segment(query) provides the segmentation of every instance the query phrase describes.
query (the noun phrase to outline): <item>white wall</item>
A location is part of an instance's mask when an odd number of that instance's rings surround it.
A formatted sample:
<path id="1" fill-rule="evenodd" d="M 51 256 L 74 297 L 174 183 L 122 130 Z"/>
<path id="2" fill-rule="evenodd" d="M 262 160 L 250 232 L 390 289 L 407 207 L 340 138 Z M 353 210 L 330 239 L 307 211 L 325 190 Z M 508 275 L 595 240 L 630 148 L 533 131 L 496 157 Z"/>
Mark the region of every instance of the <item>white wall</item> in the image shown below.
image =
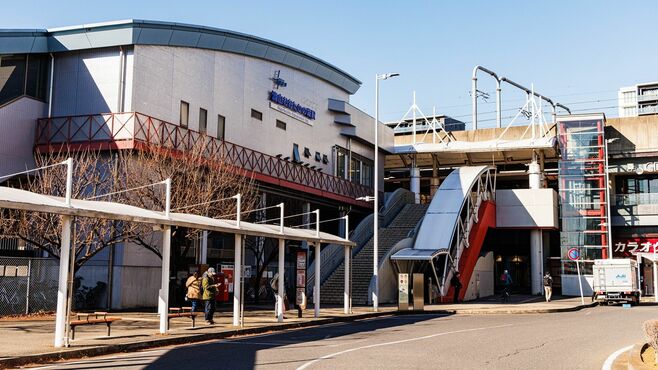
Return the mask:
<path id="1" fill-rule="evenodd" d="M 494 256 L 493 252 L 489 252 L 484 256 L 479 257 L 466 290 L 464 301 L 471 301 L 480 298 L 494 295 Z"/>
<path id="2" fill-rule="evenodd" d="M 580 296 L 580 289 L 578 279 L 578 275 L 561 275 L 562 295 L 567 296 Z M 581 275 L 583 294 L 586 299 L 590 299 L 593 291 L 593 275 Z"/>
<path id="3" fill-rule="evenodd" d="M 37 119 L 47 116 L 47 104 L 28 97 L 24 97 L 0 108 L 0 130 L 3 134 L 0 137 L 0 176 L 7 174 L 23 171 L 27 169 L 35 167 L 33 153 L 36 123 L 37 125 Z"/>
<path id="4" fill-rule="evenodd" d="M 335 113 L 328 111 L 328 98 L 347 101 L 350 95 L 341 89 L 309 74 L 281 65 L 251 57 L 216 51 L 188 48 L 137 45 L 135 51 L 132 106 L 133 110 L 173 123 L 179 124 L 180 100 L 190 103 L 189 129 L 198 130 L 199 108 L 208 110 L 208 133 L 215 137 L 218 113 L 226 117 L 226 140 L 271 155 L 281 154 L 292 158 L 292 143 L 297 143 L 304 161 L 323 168 L 325 173 L 333 173 L 332 147 L 336 144 L 347 148 L 347 138 L 339 133 L 346 126 L 334 123 Z M 309 125 L 276 110 L 270 108 L 269 93 L 273 88 L 272 76 L 278 70 L 288 86 L 279 88 L 276 92 L 316 112 L 316 119 Z M 316 151 L 327 155 L 330 161 L 327 165 L 315 162 L 313 158 L 303 158 L 303 151 L 306 146 L 314 156 Z M 368 158 L 373 158 L 373 150 L 367 146 L 353 141 L 352 151 Z M 251 118 L 251 108 L 260 111 L 264 116 L 262 121 Z M 287 130 L 281 130 L 274 125 L 277 119 L 287 123 Z M 372 121 L 359 118 L 357 124 L 372 128 Z M 371 129 L 362 133 L 368 141 L 373 142 Z"/>
<path id="5" fill-rule="evenodd" d="M 118 47 L 109 49 L 99 49 L 55 55 L 55 64 L 53 100 L 53 116 L 81 115 L 114 112 L 118 112 L 119 100 L 120 72 L 120 51 Z M 133 56 L 131 50 L 126 50 L 125 72 L 126 80 L 124 92 L 126 102 L 131 102 L 131 85 Z M 125 104 L 125 111 L 130 110 L 130 104 Z"/>
<path id="6" fill-rule="evenodd" d="M 557 193 L 552 189 L 528 189 L 500 190 L 496 190 L 496 228 L 558 228 Z"/>

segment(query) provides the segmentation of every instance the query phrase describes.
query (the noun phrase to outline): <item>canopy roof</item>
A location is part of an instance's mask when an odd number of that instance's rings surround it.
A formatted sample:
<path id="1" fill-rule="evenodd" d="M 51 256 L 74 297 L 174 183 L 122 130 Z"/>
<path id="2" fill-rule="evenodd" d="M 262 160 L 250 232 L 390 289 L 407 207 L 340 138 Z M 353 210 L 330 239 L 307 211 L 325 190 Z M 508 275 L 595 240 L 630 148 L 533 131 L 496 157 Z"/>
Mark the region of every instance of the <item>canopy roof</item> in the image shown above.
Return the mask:
<path id="1" fill-rule="evenodd" d="M 282 234 L 278 225 L 258 224 L 242 221 L 238 227 L 236 220 L 215 219 L 191 214 L 172 213 L 166 218 L 165 213 L 119 203 L 99 201 L 72 199 L 70 207 L 66 205 L 64 198 L 45 195 L 18 189 L 4 187 L 0 187 L 0 208 L 13 209 L 73 216 L 117 220 L 143 223 L 147 224 L 175 226 L 228 233 L 291 240 L 336 244 L 348 246 L 355 246 L 353 242 L 325 232 L 321 232 L 317 236 L 314 229 L 303 229 L 284 227 Z"/>

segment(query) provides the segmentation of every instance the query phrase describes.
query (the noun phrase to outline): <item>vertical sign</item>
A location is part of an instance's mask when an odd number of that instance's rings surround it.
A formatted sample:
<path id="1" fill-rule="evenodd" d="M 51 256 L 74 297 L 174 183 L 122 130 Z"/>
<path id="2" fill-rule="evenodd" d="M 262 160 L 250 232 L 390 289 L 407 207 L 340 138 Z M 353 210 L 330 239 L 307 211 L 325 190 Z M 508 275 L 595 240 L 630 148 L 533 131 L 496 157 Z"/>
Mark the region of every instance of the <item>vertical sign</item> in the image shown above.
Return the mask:
<path id="1" fill-rule="evenodd" d="M 409 306 L 409 275 L 406 273 L 398 273 L 398 304 L 399 310 L 408 310 Z"/>
<path id="2" fill-rule="evenodd" d="M 306 299 L 305 300 L 306 286 L 306 262 L 307 260 L 306 251 L 297 251 L 296 258 L 296 305 L 302 309 L 305 309 L 305 305 Z"/>

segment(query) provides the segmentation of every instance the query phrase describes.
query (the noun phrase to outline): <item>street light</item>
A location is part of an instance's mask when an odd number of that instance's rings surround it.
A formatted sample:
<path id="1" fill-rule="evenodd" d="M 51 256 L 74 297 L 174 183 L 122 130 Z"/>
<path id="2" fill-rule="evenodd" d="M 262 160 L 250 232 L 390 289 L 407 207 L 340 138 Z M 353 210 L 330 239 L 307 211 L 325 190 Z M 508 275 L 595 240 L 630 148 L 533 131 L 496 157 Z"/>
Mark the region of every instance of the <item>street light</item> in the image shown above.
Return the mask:
<path id="1" fill-rule="evenodd" d="M 379 103 L 379 81 L 399 76 L 399 73 L 386 73 L 384 74 L 376 74 L 375 85 L 376 89 L 375 100 L 374 140 L 374 181 L 374 212 L 373 227 L 374 231 L 373 240 L 373 267 L 374 289 L 372 295 L 373 309 L 376 313 L 378 309 L 378 295 L 379 291 L 378 270 L 378 236 L 379 190 L 379 185 L 378 148 L 378 129 L 379 119 L 378 115 Z"/>

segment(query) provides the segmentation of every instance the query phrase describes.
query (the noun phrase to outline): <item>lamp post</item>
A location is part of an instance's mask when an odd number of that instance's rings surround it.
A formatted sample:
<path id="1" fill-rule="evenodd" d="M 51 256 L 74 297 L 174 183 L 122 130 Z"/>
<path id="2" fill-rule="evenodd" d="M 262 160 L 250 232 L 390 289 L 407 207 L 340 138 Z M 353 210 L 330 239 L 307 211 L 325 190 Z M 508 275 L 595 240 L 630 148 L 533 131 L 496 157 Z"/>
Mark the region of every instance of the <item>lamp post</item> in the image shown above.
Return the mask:
<path id="1" fill-rule="evenodd" d="M 378 309 L 378 295 L 379 291 L 378 270 L 378 228 L 379 224 L 378 220 L 379 208 L 379 183 L 378 136 L 379 112 L 378 114 L 379 104 L 379 81 L 388 79 L 400 75 L 397 73 L 387 73 L 383 74 L 376 74 L 375 85 L 376 90 L 375 99 L 375 110 L 374 133 L 374 143 L 375 147 L 374 156 L 374 211 L 373 227 L 374 231 L 373 238 L 373 267 L 374 289 L 372 295 L 373 310 L 376 312 Z"/>

